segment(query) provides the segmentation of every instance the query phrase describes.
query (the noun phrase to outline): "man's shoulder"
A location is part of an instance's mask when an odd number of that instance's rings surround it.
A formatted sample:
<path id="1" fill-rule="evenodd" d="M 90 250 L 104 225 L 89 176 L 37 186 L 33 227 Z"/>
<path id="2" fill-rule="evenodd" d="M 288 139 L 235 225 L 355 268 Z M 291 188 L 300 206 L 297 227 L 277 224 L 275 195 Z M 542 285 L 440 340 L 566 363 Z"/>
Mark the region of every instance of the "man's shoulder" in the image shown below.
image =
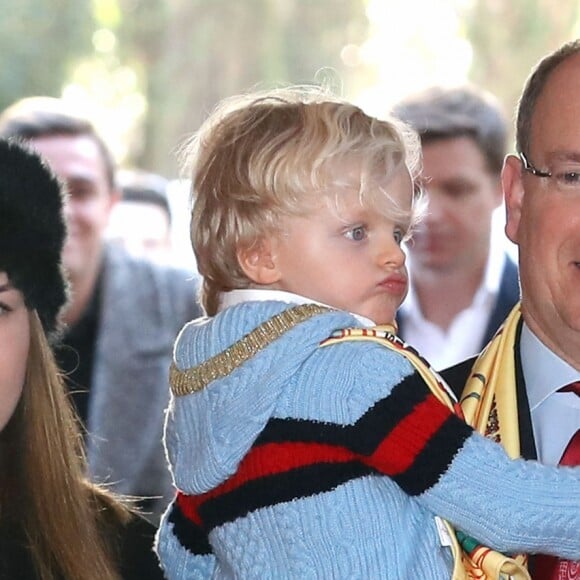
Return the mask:
<path id="1" fill-rule="evenodd" d="M 158 310 L 168 316 L 173 316 L 182 322 L 198 317 L 201 313 L 197 297 L 199 285 L 199 279 L 197 275 L 176 266 L 160 264 L 131 256 L 121 248 L 109 245 L 106 250 L 105 259 L 104 282 L 104 293 L 110 295 L 117 295 L 121 293 L 130 293 L 134 304 L 140 304 Z"/>
<path id="2" fill-rule="evenodd" d="M 176 285 L 195 289 L 198 284 L 198 278 L 197 274 L 184 268 L 169 264 L 163 264 L 142 258 L 136 257 L 131 255 L 123 249 L 110 244 L 106 246 L 105 261 L 105 269 L 118 274 L 129 276 L 133 276 L 140 280 L 148 278 L 157 280 L 161 283 L 165 282 L 173 287 Z"/>

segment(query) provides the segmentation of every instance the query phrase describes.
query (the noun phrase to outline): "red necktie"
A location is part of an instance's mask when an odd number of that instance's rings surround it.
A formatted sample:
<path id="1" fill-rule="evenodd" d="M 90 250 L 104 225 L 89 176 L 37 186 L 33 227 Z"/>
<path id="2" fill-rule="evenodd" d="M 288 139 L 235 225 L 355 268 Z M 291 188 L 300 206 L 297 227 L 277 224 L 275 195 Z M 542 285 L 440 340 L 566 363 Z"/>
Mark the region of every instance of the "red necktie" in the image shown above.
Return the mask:
<path id="1" fill-rule="evenodd" d="M 560 559 L 556 557 L 545 555 L 538 555 L 535 559 L 534 576 L 534 580 L 576 580 L 580 579 L 580 561 L 573 561 Z M 568 444 L 558 464 L 571 466 L 580 465 L 580 430 L 577 430 Z M 580 397 L 580 382 L 576 382 L 562 388 L 557 392 L 573 392 Z"/>

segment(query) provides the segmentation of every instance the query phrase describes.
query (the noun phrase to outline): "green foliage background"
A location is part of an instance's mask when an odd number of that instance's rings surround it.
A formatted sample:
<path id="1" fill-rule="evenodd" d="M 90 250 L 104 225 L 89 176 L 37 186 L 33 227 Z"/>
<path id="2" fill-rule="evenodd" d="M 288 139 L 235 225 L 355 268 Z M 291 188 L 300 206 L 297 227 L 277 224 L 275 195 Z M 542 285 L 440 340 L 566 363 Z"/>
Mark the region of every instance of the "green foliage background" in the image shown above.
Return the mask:
<path id="1" fill-rule="evenodd" d="M 94 29 L 93 15 L 90 3 L 85 1 L 53 0 L 32 1 L 28 0 L 0 0 L 0 108 L 4 108 L 15 100 L 24 96 L 46 94 L 55 95 L 59 94 L 64 80 L 69 76 L 77 60 L 92 53 L 91 35 Z"/>
<path id="2" fill-rule="evenodd" d="M 255 86 L 284 82 L 312 82 L 320 69 L 331 69 L 344 85 L 344 94 L 351 97 L 373 79 L 373 71 L 363 65 L 346 67 L 341 58 L 341 50 L 348 45 L 362 46 L 370 33 L 363 0 L 0 0 L 0 109 L 19 98 L 39 94 L 59 96 L 69 83 L 99 86 L 109 108 L 123 102 L 130 131 L 123 135 L 127 145 L 120 161 L 171 176 L 177 171 L 173 151 L 186 135 L 191 134 L 219 99 Z M 529 70 L 539 57 L 578 33 L 579 0 L 560 0 L 556 9 L 552 0 L 456 0 L 463 22 L 465 37 L 473 44 L 474 56 L 470 79 L 497 94 L 511 112 Z M 413 26 L 413 22 L 402 22 L 400 26 Z M 133 103 L 143 102 L 143 110 Z M 384 58 L 398 58 L 395 53 Z"/>

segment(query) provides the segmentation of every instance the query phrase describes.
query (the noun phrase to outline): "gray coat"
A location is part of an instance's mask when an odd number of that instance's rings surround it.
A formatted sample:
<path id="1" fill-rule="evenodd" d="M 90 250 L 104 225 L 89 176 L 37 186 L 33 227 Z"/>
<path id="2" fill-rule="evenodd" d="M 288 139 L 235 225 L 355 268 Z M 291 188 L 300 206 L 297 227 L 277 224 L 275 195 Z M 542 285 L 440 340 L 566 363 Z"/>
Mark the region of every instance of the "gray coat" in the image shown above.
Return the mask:
<path id="1" fill-rule="evenodd" d="M 105 253 L 103 289 L 91 388 L 91 400 L 87 425 L 87 452 L 90 474 L 97 481 L 109 484 L 118 493 L 139 496 L 162 496 L 153 505 L 152 519 L 156 520 L 172 495 L 171 479 L 166 463 L 162 442 L 164 414 L 169 398 L 168 375 L 174 341 L 180 329 L 188 321 L 201 315 L 197 299 L 197 282 L 188 272 L 133 259 L 120 249 L 108 246 Z"/>

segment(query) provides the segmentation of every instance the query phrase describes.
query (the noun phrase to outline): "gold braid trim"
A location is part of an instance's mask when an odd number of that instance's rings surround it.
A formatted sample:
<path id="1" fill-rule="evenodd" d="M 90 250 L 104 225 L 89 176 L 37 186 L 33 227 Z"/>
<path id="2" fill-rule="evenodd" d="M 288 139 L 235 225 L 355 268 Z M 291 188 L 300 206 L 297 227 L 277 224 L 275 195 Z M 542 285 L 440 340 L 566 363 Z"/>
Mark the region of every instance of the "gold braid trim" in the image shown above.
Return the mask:
<path id="1" fill-rule="evenodd" d="M 184 396 L 204 389 L 210 382 L 228 375 L 233 371 L 295 326 L 316 315 L 331 311 L 330 308 L 314 304 L 304 304 L 288 309 L 270 318 L 234 344 L 226 350 L 210 358 L 199 365 L 185 370 L 179 370 L 173 361 L 170 368 L 170 382 L 171 390 L 174 396 Z"/>

